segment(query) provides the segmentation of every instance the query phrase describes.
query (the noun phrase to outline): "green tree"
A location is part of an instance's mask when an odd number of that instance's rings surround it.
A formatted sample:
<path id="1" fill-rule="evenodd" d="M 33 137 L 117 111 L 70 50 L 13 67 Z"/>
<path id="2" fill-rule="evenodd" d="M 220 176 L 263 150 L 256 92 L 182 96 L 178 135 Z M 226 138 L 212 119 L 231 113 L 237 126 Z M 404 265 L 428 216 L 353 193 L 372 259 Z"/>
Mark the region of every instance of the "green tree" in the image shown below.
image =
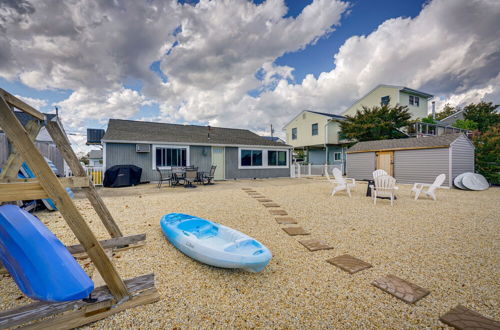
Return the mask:
<path id="1" fill-rule="evenodd" d="M 477 123 L 478 125 L 477 129 L 481 132 L 486 132 L 490 126 L 494 126 L 500 123 L 500 115 L 496 110 L 500 105 L 495 105 L 491 102 L 480 102 L 476 104 L 472 103 L 464 107 L 464 120 L 470 120 Z"/>
<path id="2" fill-rule="evenodd" d="M 371 108 L 363 106 L 361 110 L 357 110 L 356 114 L 352 116 L 347 115 L 345 120 L 335 120 L 340 123 L 341 130 L 341 134 L 348 139 L 360 141 L 376 140 L 400 138 L 404 136 L 398 129 L 402 127 L 407 126 L 411 123 L 411 115 L 407 106 L 398 105 L 392 106 L 388 104 L 372 107 Z"/>
<path id="3" fill-rule="evenodd" d="M 437 113 L 436 112 L 435 119 L 437 120 L 441 120 L 452 115 L 457 112 L 461 110 L 460 108 L 456 108 L 447 103 L 443 108 L 443 110 Z"/>
<path id="4" fill-rule="evenodd" d="M 485 132 L 476 132 L 472 139 L 475 146 L 475 160 L 476 170 L 486 178 L 491 184 L 500 184 L 500 124 L 491 127 Z"/>
<path id="5" fill-rule="evenodd" d="M 468 130 L 473 131 L 478 129 L 478 123 L 474 122 L 476 121 L 468 120 L 462 120 L 458 119 L 453 125 L 455 127 Z"/>
<path id="6" fill-rule="evenodd" d="M 435 121 L 432 117 L 432 114 L 426 117 L 422 118 L 422 121 L 423 123 L 436 124 L 436 119 Z"/>

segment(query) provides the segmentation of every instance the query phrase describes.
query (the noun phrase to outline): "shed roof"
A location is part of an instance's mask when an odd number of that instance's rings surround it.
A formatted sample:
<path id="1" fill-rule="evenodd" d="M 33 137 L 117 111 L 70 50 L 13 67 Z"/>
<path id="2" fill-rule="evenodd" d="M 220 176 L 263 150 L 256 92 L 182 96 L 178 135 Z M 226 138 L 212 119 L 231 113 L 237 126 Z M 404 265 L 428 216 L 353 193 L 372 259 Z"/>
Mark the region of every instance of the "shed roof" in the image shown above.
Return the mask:
<path id="1" fill-rule="evenodd" d="M 114 119 L 110 119 L 107 130 L 102 140 L 104 142 L 144 142 L 200 144 L 213 145 L 240 145 L 263 146 L 290 147 L 283 143 L 268 140 L 246 129 L 236 129 L 205 126 L 172 124 Z"/>
<path id="2" fill-rule="evenodd" d="M 438 136 L 414 138 L 394 139 L 370 141 L 359 142 L 347 150 L 348 153 L 353 153 L 373 151 L 393 150 L 404 149 L 423 149 L 428 148 L 449 147 L 451 143 L 461 136 L 465 136 L 461 133 L 454 133 Z"/>

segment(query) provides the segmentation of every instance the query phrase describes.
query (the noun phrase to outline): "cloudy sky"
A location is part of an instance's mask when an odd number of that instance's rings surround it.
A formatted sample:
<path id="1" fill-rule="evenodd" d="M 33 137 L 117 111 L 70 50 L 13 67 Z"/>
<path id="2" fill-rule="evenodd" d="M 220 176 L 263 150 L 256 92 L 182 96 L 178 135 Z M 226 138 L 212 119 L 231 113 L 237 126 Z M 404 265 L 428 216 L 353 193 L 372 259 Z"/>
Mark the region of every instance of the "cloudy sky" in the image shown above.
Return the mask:
<path id="1" fill-rule="evenodd" d="M 402 85 L 436 95 L 438 106 L 448 102 L 455 105 L 486 100 L 500 103 L 500 0 L 435 0 L 431 1 L 369 0 L 337 1 L 331 0 L 272 0 L 262 1 L 232 0 L 170 1 L 144 0 L 70 0 L 64 1 L 0 0 L 0 86 L 46 112 L 53 112 L 54 106 L 59 107 L 66 130 L 78 135 L 70 136 L 74 143 L 82 143 L 86 127 L 105 128 L 108 118 L 117 118 L 244 128 L 265 134 L 272 123 L 279 134 L 283 125 L 303 109 L 340 113 L 355 100 L 380 83 Z"/>

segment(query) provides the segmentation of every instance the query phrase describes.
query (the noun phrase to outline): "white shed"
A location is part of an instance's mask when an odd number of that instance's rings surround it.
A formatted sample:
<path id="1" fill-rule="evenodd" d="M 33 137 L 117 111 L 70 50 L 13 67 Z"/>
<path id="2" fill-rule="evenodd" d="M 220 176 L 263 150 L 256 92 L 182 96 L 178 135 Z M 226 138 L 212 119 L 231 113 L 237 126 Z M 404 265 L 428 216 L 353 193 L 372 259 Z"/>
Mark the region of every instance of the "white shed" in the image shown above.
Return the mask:
<path id="1" fill-rule="evenodd" d="M 347 176 L 360 180 L 371 179 L 373 170 L 384 169 L 400 183 L 412 183 L 417 182 L 432 183 L 438 174 L 443 173 L 447 175 L 444 184 L 452 188 L 453 179 L 460 174 L 466 172 L 474 172 L 474 147 L 471 141 L 463 133 L 453 133 L 439 136 L 359 142 L 347 150 Z"/>

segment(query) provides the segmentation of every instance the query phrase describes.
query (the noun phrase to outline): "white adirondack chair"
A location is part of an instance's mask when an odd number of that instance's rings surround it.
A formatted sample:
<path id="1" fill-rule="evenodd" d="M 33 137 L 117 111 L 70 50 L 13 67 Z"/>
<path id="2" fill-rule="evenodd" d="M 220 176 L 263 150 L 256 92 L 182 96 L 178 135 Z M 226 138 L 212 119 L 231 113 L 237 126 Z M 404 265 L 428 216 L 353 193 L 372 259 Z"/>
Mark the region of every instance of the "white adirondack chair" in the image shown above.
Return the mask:
<path id="1" fill-rule="evenodd" d="M 396 190 L 399 188 L 395 186 L 396 182 L 396 179 L 388 175 L 381 175 L 374 178 L 374 185 L 370 185 L 372 198 L 373 198 L 374 204 L 376 204 L 377 197 L 389 197 L 391 202 L 392 207 Z"/>
<path id="2" fill-rule="evenodd" d="M 440 187 L 443 183 L 445 180 L 446 176 L 445 174 L 441 174 L 436 177 L 435 181 L 431 184 L 419 183 L 415 183 L 412 188 L 410 194 L 415 193 L 415 199 L 416 201 L 419 197 L 422 191 L 425 187 L 428 187 L 427 191 L 425 191 L 425 194 L 435 200 L 437 199 L 436 194 L 436 189 Z"/>
<path id="3" fill-rule="evenodd" d="M 351 188 L 355 188 L 355 179 L 351 178 L 345 178 L 343 177 L 341 172 L 338 168 L 334 168 L 332 171 L 333 177 L 334 175 L 334 180 L 331 181 L 334 186 L 332 190 L 332 196 L 336 194 L 338 192 L 343 190 L 347 190 L 346 191 L 349 197 L 351 197 Z"/>
<path id="4" fill-rule="evenodd" d="M 388 174 L 385 170 L 381 169 L 380 169 L 373 171 L 373 179 L 374 179 L 379 176 L 384 175 L 388 175 Z"/>

